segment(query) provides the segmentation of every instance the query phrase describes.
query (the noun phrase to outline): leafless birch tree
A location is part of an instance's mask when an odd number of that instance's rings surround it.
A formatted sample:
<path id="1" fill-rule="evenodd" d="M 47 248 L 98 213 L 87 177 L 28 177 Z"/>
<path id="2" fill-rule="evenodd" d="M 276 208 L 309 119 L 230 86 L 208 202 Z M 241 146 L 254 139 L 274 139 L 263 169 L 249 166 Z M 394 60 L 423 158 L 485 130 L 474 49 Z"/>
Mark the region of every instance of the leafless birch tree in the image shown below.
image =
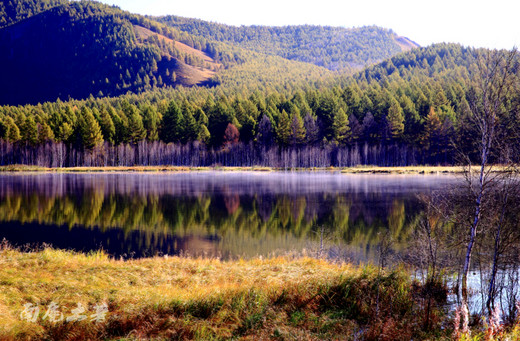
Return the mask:
<path id="1" fill-rule="evenodd" d="M 490 191 L 491 187 L 499 181 L 500 176 L 493 172 L 493 166 L 489 159 L 497 156 L 501 142 L 497 140 L 500 121 L 505 115 L 507 106 L 505 102 L 513 90 L 517 79 L 516 74 L 518 69 L 517 56 L 517 49 L 508 52 L 500 51 L 490 51 L 485 55 L 479 55 L 477 59 L 478 70 L 474 75 L 472 87 L 468 99 L 471 111 L 471 116 L 477 129 L 479 138 L 478 142 L 479 156 L 478 164 L 472 167 L 471 159 L 467 155 L 465 165 L 465 179 L 473 202 L 472 217 L 468 227 L 468 235 L 461 279 L 461 293 L 462 331 L 467 333 L 469 322 L 468 289 L 468 279 L 474 246 L 481 227 L 481 217 L 486 207 L 482 206 Z M 499 159 L 495 158 L 495 162 Z"/>

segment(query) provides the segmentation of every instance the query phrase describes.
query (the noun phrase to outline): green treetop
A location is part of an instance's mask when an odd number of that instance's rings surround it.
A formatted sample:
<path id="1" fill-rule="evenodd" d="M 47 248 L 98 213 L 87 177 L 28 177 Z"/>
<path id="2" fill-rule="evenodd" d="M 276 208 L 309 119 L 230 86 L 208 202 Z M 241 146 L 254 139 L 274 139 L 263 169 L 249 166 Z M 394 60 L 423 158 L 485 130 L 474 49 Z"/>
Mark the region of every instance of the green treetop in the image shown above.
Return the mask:
<path id="1" fill-rule="evenodd" d="M 87 106 L 82 107 L 79 119 L 79 128 L 81 140 L 83 147 L 88 150 L 91 150 L 103 143 L 103 137 L 100 126 L 94 117 L 91 110 Z"/>

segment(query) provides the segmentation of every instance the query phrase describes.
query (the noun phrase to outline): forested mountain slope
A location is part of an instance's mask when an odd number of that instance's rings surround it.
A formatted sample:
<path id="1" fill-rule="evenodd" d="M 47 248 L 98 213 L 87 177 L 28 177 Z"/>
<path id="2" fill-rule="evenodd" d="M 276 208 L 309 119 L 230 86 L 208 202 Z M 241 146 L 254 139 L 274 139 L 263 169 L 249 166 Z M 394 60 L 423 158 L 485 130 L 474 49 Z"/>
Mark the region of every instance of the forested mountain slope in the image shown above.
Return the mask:
<path id="1" fill-rule="evenodd" d="M 7 26 L 28 18 L 32 16 L 59 5 L 66 4 L 68 0 L 6 0 L 1 2 L 0 3 L 0 28 Z"/>
<path id="2" fill-rule="evenodd" d="M 390 31 L 374 27 L 352 29 L 306 26 L 275 28 L 257 27 L 239 28 L 173 17 L 161 18 L 166 24 L 92 1 L 40 0 L 11 0 L 0 4 L 0 67 L 2 71 L 0 82 L 0 104 L 32 104 L 59 99 L 116 96 L 129 92 L 136 93 L 169 86 L 214 86 L 220 84 L 227 88 L 239 89 L 250 88 L 288 87 L 305 82 L 310 83 L 334 76 L 325 68 L 348 70 L 352 67 L 374 62 L 415 46 L 405 38 L 397 36 Z"/>
<path id="3" fill-rule="evenodd" d="M 260 26 L 233 26 L 175 16 L 163 16 L 155 19 L 170 26 L 192 34 L 223 42 L 235 44 L 249 50 L 280 56 L 287 59 L 310 63 L 333 70 L 356 68 L 382 61 L 398 53 L 419 47 L 416 43 L 389 30 L 374 26 L 355 28 L 329 27 L 305 25 L 276 27 Z"/>
<path id="4" fill-rule="evenodd" d="M 7 4 L 2 13 L 2 20 L 10 24 L 0 30 L 0 63 L 2 70 L 2 77 L 0 81 L 0 104 L 24 104 L 72 98 L 80 99 L 93 95 L 97 97 L 115 96 L 129 92 L 138 93 L 156 88 L 179 85 L 185 86 L 202 85 L 214 86 L 224 80 L 231 86 L 253 85 L 265 86 L 272 83 L 297 82 L 317 79 L 327 74 L 327 71 L 311 64 L 305 65 L 274 56 L 270 57 L 262 54 L 190 34 L 154 21 L 95 2 L 85 1 L 74 2 L 45 0 L 19 3 L 14 1 Z"/>
<path id="5" fill-rule="evenodd" d="M 471 76 L 476 70 L 477 55 L 484 55 L 493 51 L 466 48 L 455 44 L 439 44 L 425 48 L 415 49 L 348 77 L 332 79 L 326 82 L 283 83 L 283 76 L 263 88 L 254 83 L 249 87 L 222 85 L 236 78 L 229 74 L 230 79 L 215 87 L 197 87 L 157 88 L 138 94 L 128 94 L 114 98 L 93 98 L 20 107 L 4 106 L 0 110 L 0 163 L 35 163 L 43 165 L 95 165 L 171 164 L 182 165 L 265 165 L 284 167 L 340 166 L 362 164 L 393 165 L 432 164 L 454 164 L 460 151 L 472 157 L 479 153 L 474 144 L 477 129 L 471 117 L 472 84 Z M 519 155 L 520 97 L 518 93 L 510 93 L 498 119 L 502 141 L 513 147 L 512 155 Z M 223 72 L 222 77 L 232 71 L 244 75 L 240 68 L 252 69 L 246 61 Z M 267 62 L 281 69 L 285 60 L 275 56 L 265 56 Z M 494 155 L 493 160 L 500 161 L 500 155 Z"/>
<path id="6" fill-rule="evenodd" d="M 63 4 L 4 28 L 0 30 L 0 63 L 2 70 L 2 78 L 0 82 L 0 104 L 22 104 L 69 98 L 85 98 L 91 94 L 100 96 L 124 94 L 128 91 L 139 92 L 166 85 L 190 85 L 204 83 L 221 67 L 218 63 L 200 51 L 191 51 L 173 40 L 176 33 L 173 29 L 168 30 L 141 17 L 131 15 L 118 9 L 94 2 L 80 1 Z"/>

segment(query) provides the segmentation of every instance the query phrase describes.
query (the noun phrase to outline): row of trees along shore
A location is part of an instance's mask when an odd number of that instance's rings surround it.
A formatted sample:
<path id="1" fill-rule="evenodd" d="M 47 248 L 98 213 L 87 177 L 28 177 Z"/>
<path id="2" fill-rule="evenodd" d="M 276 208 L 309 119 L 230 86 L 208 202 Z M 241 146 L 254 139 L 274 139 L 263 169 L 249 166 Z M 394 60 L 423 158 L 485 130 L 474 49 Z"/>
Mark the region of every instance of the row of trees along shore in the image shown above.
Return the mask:
<path id="1" fill-rule="evenodd" d="M 472 96 L 470 88 L 460 81 L 430 80 L 426 82 L 387 82 L 382 87 L 378 82 L 360 81 L 346 81 L 343 85 L 314 88 L 298 88 L 288 91 L 255 91 L 230 95 L 214 89 L 195 88 L 190 90 L 158 89 L 139 95 L 127 95 L 115 98 L 91 98 L 81 101 L 44 103 L 34 106 L 0 106 L 0 162 L 5 165 L 15 163 L 49 166 L 108 165 L 150 165 L 165 164 L 198 166 L 216 164 L 241 166 L 251 165 L 305 167 L 324 166 L 350 166 L 360 164 L 389 165 L 440 164 L 455 164 L 460 152 L 474 159 L 478 158 L 479 150 L 473 142 L 478 139 L 478 126 L 472 118 L 468 99 Z M 501 138 L 508 142 L 515 140 L 520 127 L 514 111 L 505 109 L 504 114 L 496 122 L 504 127 Z M 504 105 L 513 107 L 518 101 L 516 93 L 510 95 Z M 490 155 L 490 162 L 501 162 L 497 155 Z"/>

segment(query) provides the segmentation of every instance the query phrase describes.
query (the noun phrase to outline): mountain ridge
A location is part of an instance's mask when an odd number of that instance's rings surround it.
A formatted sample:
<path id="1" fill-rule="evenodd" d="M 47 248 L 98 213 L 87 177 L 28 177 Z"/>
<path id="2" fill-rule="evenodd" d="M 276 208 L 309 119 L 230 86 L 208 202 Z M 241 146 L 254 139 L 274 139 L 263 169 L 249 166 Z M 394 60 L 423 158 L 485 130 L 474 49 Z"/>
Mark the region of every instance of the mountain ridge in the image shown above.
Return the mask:
<path id="1" fill-rule="evenodd" d="M 278 55 L 288 59 L 308 62 L 334 70 L 348 69 L 350 67 L 361 67 L 381 61 L 398 53 L 412 49 L 420 46 L 408 38 L 399 36 L 391 30 L 375 26 L 352 27 L 352 28 L 328 26 L 310 25 L 262 26 L 263 25 L 236 26 L 183 17 L 170 15 L 159 17 L 149 17 L 173 27 L 195 35 L 200 35 L 224 42 L 231 42 L 245 48 L 274 55 Z M 323 55 L 322 51 L 328 52 L 329 56 Z M 364 49 L 370 52 L 362 51 Z"/>

